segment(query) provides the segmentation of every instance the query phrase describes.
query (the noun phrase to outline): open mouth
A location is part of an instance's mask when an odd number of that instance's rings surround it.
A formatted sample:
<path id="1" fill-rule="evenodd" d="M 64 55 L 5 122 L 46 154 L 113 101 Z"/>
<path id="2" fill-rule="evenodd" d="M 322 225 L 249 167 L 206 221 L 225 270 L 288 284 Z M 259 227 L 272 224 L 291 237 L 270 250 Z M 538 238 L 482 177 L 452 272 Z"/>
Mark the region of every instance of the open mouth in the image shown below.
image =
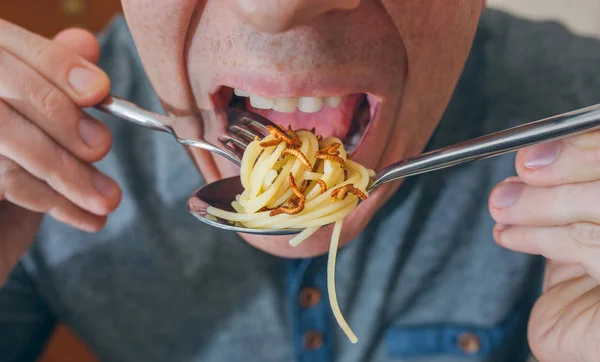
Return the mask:
<path id="1" fill-rule="evenodd" d="M 313 128 L 324 137 L 333 136 L 343 141 L 345 149 L 350 153 L 354 152 L 359 146 L 363 138 L 368 132 L 379 103 L 374 96 L 363 93 L 358 93 L 343 95 L 334 95 L 322 97 L 307 96 L 289 97 L 269 97 L 222 85 L 213 97 L 214 103 L 256 113 L 283 127 L 290 126 L 294 129 L 305 129 L 309 130 Z"/>

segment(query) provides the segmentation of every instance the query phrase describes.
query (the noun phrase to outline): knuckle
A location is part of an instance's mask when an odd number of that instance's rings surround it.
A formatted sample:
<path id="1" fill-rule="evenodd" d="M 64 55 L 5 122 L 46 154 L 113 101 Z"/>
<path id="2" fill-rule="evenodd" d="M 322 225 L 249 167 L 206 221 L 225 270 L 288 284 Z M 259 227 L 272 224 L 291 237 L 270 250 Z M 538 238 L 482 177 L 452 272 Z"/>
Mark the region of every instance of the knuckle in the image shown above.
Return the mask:
<path id="1" fill-rule="evenodd" d="M 78 171 L 78 165 L 74 157 L 66 149 L 61 147 L 56 147 L 58 148 L 57 153 L 58 155 L 57 160 L 58 164 L 56 168 L 62 174 L 66 170 L 73 170 Z"/>
<path id="2" fill-rule="evenodd" d="M 6 129 L 11 126 L 14 121 L 14 118 L 12 112 L 10 112 L 10 110 L 2 100 L 0 98 L 0 141 L 2 138 L 2 136 L 8 136 L 10 132 Z"/>
<path id="3" fill-rule="evenodd" d="M 37 100 L 40 112 L 49 118 L 53 119 L 57 119 L 64 118 L 64 115 L 61 114 L 63 109 L 64 101 L 64 96 L 61 91 L 57 88 L 53 86 L 48 86 L 40 89 L 34 96 Z"/>
<path id="4" fill-rule="evenodd" d="M 557 220 L 577 220 L 577 217 L 583 217 L 585 221 L 588 216 L 582 216 L 590 213 L 588 209 L 580 205 L 587 204 L 586 199 L 589 199 L 589 191 L 583 188 L 578 184 L 565 184 L 550 189 L 551 203 L 552 207 L 546 208 L 540 208 L 545 211 L 554 214 Z"/>
<path id="5" fill-rule="evenodd" d="M 76 160 L 71 153 L 64 148 L 60 147 L 58 147 L 58 159 L 60 164 L 60 168 L 63 169 L 76 169 L 78 168 L 78 164 Z"/>
<path id="6" fill-rule="evenodd" d="M 59 185 L 64 185 L 67 178 L 71 175 L 76 175 L 81 176 L 84 171 L 77 160 L 69 151 L 62 147 L 56 145 L 56 149 L 54 152 L 54 161 L 52 161 L 52 167 L 48 167 L 48 173 L 45 180 L 49 185 L 55 188 Z"/>
<path id="7" fill-rule="evenodd" d="M 0 158 L 0 200 L 5 199 L 7 194 L 12 190 L 19 185 L 21 179 L 25 171 L 16 163 L 14 161 L 4 158 Z"/>
<path id="8" fill-rule="evenodd" d="M 580 247 L 587 248 L 596 248 L 600 247 L 600 225 L 592 223 L 586 222 L 582 222 L 578 223 L 574 223 L 569 226 L 569 236 L 572 242 Z"/>
<path id="9" fill-rule="evenodd" d="M 6 50 L 2 48 L 0 48 L 0 69 L 5 69 L 6 64 L 8 61 L 8 56 L 9 56 Z M 0 30 L 1 32 L 1 27 Z"/>
<path id="10" fill-rule="evenodd" d="M 53 45 L 48 45 L 38 42 L 32 35 L 28 34 L 27 38 L 27 43 L 31 45 L 28 51 L 28 56 L 32 62 L 40 64 L 47 63 L 57 64 L 54 60 L 56 54 L 53 50 Z"/>

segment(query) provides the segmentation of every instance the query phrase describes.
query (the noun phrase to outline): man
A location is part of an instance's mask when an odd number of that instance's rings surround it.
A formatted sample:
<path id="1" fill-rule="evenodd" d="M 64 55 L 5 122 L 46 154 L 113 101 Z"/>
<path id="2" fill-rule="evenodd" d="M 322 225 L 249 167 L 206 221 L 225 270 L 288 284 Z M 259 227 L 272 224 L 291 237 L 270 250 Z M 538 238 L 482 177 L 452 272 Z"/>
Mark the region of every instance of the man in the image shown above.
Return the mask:
<path id="1" fill-rule="evenodd" d="M 595 103 L 600 93 L 600 42 L 576 37 L 554 23 L 533 23 L 484 9 L 484 0 L 419 1 L 397 0 L 192 1 L 123 0 L 126 22 L 118 18 L 100 38 L 100 47 L 91 35 L 80 30 L 66 30 L 50 41 L 5 22 L 0 24 L 1 85 L 0 120 L 0 214 L 1 270 L 6 281 L 0 292 L 0 353 L 3 361 L 34 361 L 57 320 L 66 322 L 104 361 L 485 361 L 525 361 L 530 349 L 542 361 L 594 361 L 600 353 L 600 262 L 597 196 L 600 191 L 598 162 L 600 134 L 592 133 L 519 151 L 516 162 L 518 178 L 503 179 L 515 174 L 514 158 L 505 156 L 411 178 L 376 191 L 345 221 L 337 270 L 337 291 L 342 311 L 360 339 L 356 346 L 349 343 L 334 323 L 326 300 L 325 263 L 331 228 L 325 228 L 294 249 L 285 238 L 241 237 L 197 223 L 184 209 L 188 195 L 201 184 L 235 174 L 229 162 L 197 150 L 185 150 L 169 138 L 99 114 L 86 115 L 79 109 L 96 104 L 111 91 L 151 110 L 180 116 L 231 101 L 233 89 L 250 98 L 247 107 L 286 125 L 319 128 L 321 133 L 347 137 L 360 99 L 368 100 L 369 125 L 353 158 L 373 170 L 429 149 Z M 506 249 L 548 257 L 543 294 L 541 280 L 545 260 Z"/>

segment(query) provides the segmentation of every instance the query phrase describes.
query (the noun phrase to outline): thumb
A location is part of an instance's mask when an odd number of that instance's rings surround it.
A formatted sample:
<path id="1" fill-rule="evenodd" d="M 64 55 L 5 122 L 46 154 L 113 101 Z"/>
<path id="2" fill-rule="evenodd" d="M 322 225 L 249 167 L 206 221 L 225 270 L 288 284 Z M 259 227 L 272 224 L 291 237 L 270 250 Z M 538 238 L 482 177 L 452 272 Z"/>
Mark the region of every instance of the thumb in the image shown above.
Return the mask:
<path id="1" fill-rule="evenodd" d="M 53 41 L 62 45 L 72 50 L 92 63 L 97 63 L 100 55 L 100 47 L 98 41 L 92 33 L 86 30 L 78 28 L 70 28 L 61 31 L 54 37 Z"/>

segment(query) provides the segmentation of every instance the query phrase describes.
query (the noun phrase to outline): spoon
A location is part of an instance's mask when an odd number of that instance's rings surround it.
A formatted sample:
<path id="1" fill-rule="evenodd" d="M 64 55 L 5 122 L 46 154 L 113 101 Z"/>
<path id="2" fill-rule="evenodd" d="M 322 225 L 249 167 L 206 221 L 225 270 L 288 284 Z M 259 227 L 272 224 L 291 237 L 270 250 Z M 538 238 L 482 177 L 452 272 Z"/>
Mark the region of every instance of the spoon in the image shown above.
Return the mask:
<path id="1" fill-rule="evenodd" d="M 592 106 L 511 128 L 422 154 L 391 165 L 379 171 L 372 177 L 367 189 L 368 193 L 388 182 L 441 169 L 471 161 L 483 159 L 508 153 L 524 147 L 559 139 L 569 136 L 600 128 L 600 104 Z M 207 208 L 211 206 L 232 212 L 231 202 L 244 190 L 239 177 L 231 177 L 214 182 L 199 189 L 191 196 L 188 202 L 188 206 L 190 213 L 203 222 L 215 227 L 231 231 L 250 234 L 271 235 L 287 235 L 300 233 L 303 229 L 282 229 L 278 230 L 249 228 L 234 225 L 228 221 L 207 214 Z"/>

